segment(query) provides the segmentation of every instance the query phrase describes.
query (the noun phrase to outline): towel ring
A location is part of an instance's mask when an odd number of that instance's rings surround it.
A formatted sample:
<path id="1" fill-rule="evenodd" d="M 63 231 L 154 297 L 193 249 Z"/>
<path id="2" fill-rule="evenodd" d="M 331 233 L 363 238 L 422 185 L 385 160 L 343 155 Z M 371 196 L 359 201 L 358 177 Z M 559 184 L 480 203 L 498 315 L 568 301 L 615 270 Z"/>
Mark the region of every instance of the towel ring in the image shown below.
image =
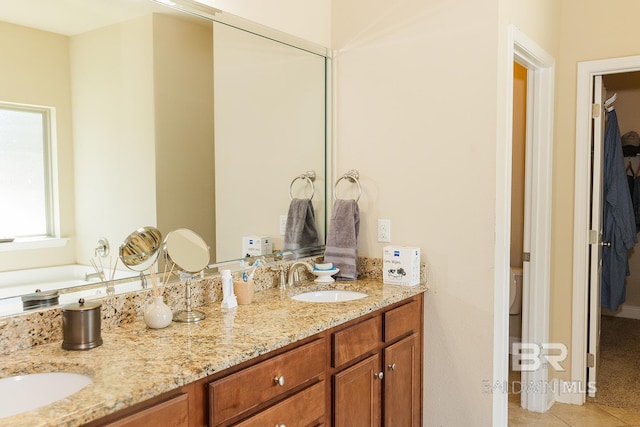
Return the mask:
<path id="1" fill-rule="evenodd" d="M 308 199 L 312 199 L 315 193 L 314 180 L 315 182 L 316 176 L 315 171 L 311 170 L 310 170 L 293 179 L 290 184 L 289 193 L 290 199 L 293 200 L 292 188 L 295 181 L 299 179 L 303 179 L 307 181 L 310 185 L 312 190 L 311 195 Z"/>
<path id="2" fill-rule="evenodd" d="M 356 184 L 358 189 L 358 195 L 355 201 L 357 203 L 362 195 L 362 191 L 361 186 L 359 180 L 359 172 L 355 169 L 347 172 L 337 180 L 334 186 L 333 199 L 334 201 L 337 200 L 337 187 L 339 182 L 344 179 Z"/>

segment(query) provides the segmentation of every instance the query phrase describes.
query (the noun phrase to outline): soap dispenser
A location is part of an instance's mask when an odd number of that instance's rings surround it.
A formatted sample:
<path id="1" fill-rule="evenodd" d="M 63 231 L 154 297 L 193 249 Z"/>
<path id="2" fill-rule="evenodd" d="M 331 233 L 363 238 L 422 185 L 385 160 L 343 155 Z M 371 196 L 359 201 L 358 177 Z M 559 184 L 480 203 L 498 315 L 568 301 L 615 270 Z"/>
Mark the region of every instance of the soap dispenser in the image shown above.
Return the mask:
<path id="1" fill-rule="evenodd" d="M 221 272 L 223 299 L 221 305 L 221 309 L 237 307 L 238 305 L 234 292 L 233 287 L 233 280 L 231 275 L 231 271 L 227 269 L 223 269 Z"/>

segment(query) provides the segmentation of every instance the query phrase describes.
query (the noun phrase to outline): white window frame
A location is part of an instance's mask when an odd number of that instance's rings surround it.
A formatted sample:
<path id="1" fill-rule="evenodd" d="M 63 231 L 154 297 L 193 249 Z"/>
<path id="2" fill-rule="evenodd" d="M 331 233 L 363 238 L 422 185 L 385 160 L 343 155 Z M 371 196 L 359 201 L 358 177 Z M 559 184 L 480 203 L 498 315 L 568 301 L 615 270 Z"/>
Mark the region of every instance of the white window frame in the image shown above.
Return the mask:
<path id="1" fill-rule="evenodd" d="M 38 234 L 23 236 L 15 236 L 17 241 L 24 239 L 30 240 L 56 237 L 57 233 L 56 220 L 57 216 L 54 199 L 55 191 L 55 179 L 54 172 L 55 168 L 54 161 L 54 148 L 55 136 L 53 131 L 55 128 L 55 108 L 35 105 L 5 102 L 0 102 L 0 109 L 6 110 L 27 112 L 40 114 L 42 118 L 42 134 L 44 175 L 45 229 L 45 234 Z"/>

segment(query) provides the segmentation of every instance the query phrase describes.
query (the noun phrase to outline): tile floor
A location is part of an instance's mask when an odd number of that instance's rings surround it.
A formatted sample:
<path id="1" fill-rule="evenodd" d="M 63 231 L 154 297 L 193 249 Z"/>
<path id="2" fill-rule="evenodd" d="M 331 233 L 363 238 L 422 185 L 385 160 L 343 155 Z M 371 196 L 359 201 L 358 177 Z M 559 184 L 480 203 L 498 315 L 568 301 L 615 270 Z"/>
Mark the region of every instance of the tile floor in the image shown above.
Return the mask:
<path id="1" fill-rule="evenodd" d="M 550 410 L 545 413 L 538 413 L 525 410 L 520 407 L 520 394 L 510 393 L 508 399 L 508 427 L 536 426 L 553 427 L 612 427 L 633 426 L 640 427 L 640 411 L 622 409 L 597 404 L 589 401 L 584 405 L 575 405 L 555 403 Z M 520 375 L 510 371 L 510 381 L 518 380 Z"/>
<path id="2" fill-rule="evenodd" d="M 549 411 L 543 414 L 531 412 L 520 408 L 519 404 L 510 399 L 508 410 L 508 423 L 509 427 L 531 426 L 558 427 L 605 427 L 640 426 L 640 412 L 604 406 L 589 402 L 583 406 L 555 403 Z"/>

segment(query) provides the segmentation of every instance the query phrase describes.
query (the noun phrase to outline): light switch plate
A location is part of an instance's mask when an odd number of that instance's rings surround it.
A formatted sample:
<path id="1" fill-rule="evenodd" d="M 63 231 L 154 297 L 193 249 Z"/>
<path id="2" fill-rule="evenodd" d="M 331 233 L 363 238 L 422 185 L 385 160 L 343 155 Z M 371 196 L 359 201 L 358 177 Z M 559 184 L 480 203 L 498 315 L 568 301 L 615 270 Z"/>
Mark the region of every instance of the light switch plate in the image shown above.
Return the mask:
<path id="1" fill-rule="evenodd" d="M 280 215 L 279 221 L 280 225 L 279 230 L 280 228 L 280 236 L 284 236 L 286 232 L 286 229 L 287 215 Z"/>

